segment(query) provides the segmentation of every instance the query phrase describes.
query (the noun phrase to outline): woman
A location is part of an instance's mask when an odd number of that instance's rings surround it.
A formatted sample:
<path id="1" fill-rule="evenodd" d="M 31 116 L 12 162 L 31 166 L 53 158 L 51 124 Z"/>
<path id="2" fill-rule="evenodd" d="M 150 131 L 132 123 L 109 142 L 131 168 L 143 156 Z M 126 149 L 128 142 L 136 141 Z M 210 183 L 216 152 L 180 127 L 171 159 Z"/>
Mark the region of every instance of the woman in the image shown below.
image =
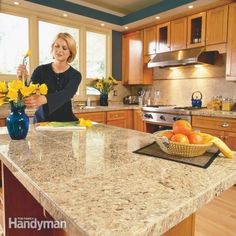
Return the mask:
<path id="1" fill-rule="evenodd" d="M 34 122 L 51 121 L 73 121 L 78 120 L 73 113 L 71 99 L 76 92 L 81 81 L 81 73 L 72 67 L 68 64 L 73 61 L 76 55 L 76 42 L 70 34 L 66 33 L 59 33 L 56 37 L 52 44 L 51 48 L 51 52 L 54 59 L 52 63 L 47 64 L 38 66 L 34 71 L 31 78 L 31 82 L 35 84 L 41 84 L 45 83 L 48 87 L 48 95 L 35 95 L 25 98 L 24 102 L 27 108 L 37 108 L 35 115 Z M 17 71 L 17 77 L 21 80 L 23 73 L 26 77 L 28 73 L 24 65 L 20 65 Z"/>

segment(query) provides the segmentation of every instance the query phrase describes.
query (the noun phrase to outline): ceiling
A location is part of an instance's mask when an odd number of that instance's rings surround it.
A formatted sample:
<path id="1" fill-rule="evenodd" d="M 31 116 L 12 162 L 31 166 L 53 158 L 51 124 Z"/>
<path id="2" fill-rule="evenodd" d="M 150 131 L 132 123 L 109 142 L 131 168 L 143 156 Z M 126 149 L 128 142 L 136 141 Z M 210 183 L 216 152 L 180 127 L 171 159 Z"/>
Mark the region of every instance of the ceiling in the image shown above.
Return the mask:
<path id="1" fill-rule="evenodd" d="M 88 4 L 95 6 L 97 8 L 102 8 L 111 11 L 118 14 L 119 15 L 126 15 L 134 12 L 139 10 L 159 3 L 163 1 L 164 0 L 117 0 L 113 1 L 109 0 L 67 0 L 67 1 L 83 5 L 88 6 Z"/>
<path id="2" fill-rule="evenodd" d="M 224 4 L 233 0 L 52 0 L 48 1 L 42 0 L 17 0 L 20 4 L 21 7 L 28 9 L 33 9 L 39 12 L 62 17 L 62 15 L 66 13 L 68 19 L 82 22 L 86 24 L 90 24 L 99 26 L 122 32 L 125 31 L 131 31 L 143 27 L 160 23 L 186 15 L 190 15 L 200 11 L 202 8 L 215 6 Z M 15 7 L 12 0 L 0 0 L 3 4 L 11 5 Z M 190 4 L 194 6 L 193 10 L 188 8 Z M 155 19 L 157 15 L 161 18 L 159 20 Z"/>

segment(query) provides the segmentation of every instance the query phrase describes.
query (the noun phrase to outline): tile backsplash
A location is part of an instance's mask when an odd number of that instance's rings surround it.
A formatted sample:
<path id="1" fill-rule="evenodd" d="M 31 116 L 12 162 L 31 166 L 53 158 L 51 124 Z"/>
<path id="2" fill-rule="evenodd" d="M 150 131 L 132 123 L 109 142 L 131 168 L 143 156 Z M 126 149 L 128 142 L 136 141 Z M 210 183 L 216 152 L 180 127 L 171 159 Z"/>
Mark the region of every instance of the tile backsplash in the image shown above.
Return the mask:
<path id="1" fill-rule="evenodd" d="M 217 96 L 230 97 L 236 99 L 236 83 L 232 82 L 226 81 L 225 76 L 225 61 L 226 55 L 222 53 L 214 65 L 194 66 L 178 67 L 173 69 L 169 68 L 159 68 L 157 67 L 153 69 L 153 76 L 154 82 L 152 86 L 147 86 L 143 87 L 146 91 L 150 91 L 153 96 L 156 90 L 160 90 L 160 103 L 165 104 L 170 104 L 182 106 L 191 106 L 191 96 L 194 91 L 200 91 L 203 95 L 203 106 L 206 106 L 213 96 Z M 134 89 L 140 89 L 140 86 Z"/>

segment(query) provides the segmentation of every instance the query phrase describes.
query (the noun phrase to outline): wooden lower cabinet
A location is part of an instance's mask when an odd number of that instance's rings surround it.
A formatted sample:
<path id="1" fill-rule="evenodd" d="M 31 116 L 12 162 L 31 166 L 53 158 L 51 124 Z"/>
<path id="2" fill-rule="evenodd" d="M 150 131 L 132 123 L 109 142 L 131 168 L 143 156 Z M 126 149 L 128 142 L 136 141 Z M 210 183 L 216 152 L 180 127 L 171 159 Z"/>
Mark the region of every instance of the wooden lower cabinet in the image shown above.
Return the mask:
<path id="1" fill-rule="evenodd" d="M 144 120 L 143 122 L 142 112 L 139 108 L 138 110 L 134 110 L 133 113 L 133 125 L 134 125 L 133 129 L 139 131 L 146 132 L 146 126 Z"/>
<path id="2" fill-rule="evenodd" d="M 118 111 L 108 111 L 107 114 L 107 124 L 109 125 L 113 125 L 118 127 L 127 128 L 133 129 L 133 111 L 131 110 L 120 110 Z"/>
<path id="3" fill-rule="evenodd" d="M 92 113 L 88 112 L 90 113 L 77 113 L 75 114 L 77 118 L 81 118 L 88 119 L 92 121 L 93 121 L 100 123 L 104 123 L 105 125 L 106 121 L 106 112 L 90 112 Z"/>
<path id="4" fill-rule="evenodd" d="M 133 110 L 131 109 L 129 110 L 125 110 L 109 111 L 95 112 L 81 113 L 77 113 L 75 114 L 77 118 L 81 118 L 88 119 L 95 122 L 102 123 L 110 125 L 113 125 L 118 127 L 127 128 L 133 129 Z"/>
<path id="5" fill-rule="evenodd" d="M 0 127 L 6 126 L 6 119 L 4 118 L 0 118 Z"/>
<path id="6" fill-rule="evenodd" d="M 193 129 L 197 130 L 197 129 L 201 131 L 218 137 L 224 141 L 231 149 L 235 151 L 236 149 L 236 119 L 224 118 L 209 117 L 201 116 L 192 116 L 192 123 Z"/>

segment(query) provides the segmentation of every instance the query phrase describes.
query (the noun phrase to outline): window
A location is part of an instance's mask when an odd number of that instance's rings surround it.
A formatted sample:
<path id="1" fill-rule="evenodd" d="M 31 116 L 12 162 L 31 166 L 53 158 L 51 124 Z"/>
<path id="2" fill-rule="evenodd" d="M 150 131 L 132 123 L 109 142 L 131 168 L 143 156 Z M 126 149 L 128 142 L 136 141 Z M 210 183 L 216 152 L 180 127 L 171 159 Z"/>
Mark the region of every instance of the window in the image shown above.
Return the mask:
<path id="1" fill-rule="evenodd" d="M 15 79 L 17 67 L 22 61 L 23 57 L 28 49 L 31 49 L 33 55 L 29 58 L 28 69 L 30 75 L 38 65 L 48 63 L 52 61 L 51 48 L 51 44 L 55 36 L 60 32 L 68 32 L 73 36 L 77 43 L 77 54 L 75 60 L 70 64 L 82 73 L 82 80 L 74 100 L 85 101 L 89 95 L 93 101 L 98 99 L 99 92 L 92 87 L 91 84 L 94 78 L 106 77 L 111 70 L 111 38 L 112 30 L 86 24 L 67 18 L 68 19 L 63 19 L 54 15 L 45 14 L 42 12 L 37 12 L 33 10 L 29 10 L 18 7 L 11 7 L 3 5 L 3 11 L 0 12 L 0 50 L 1 54 L 0 59 L 0 80 L 4 80 L 8 81 Z M 6 8 L 8 12 L 4 12 Z"/>
<path id="2" fill-rule="evenodd" d="M 107 49 L 106 34 L 98 33 L 87 31 L 86 34 L 86 77 L 87 79 L 96 78 L 101 78 L 106 76 L 106 55 Z M 98 95 L 100 94 L 97 90 L 90 86 L 86 86 L 86 91 L 87 95 Z"/>
<path id="3" fill-rule="evenodd" d="M 78 49 L 79 41 L 79 29 L 77 29 L 60 25 L 56 24 L 49 23 L 41 21 L 39 21 L 39 49 L 40 47 L 39 54 L 39 64 L 44 64 L 52 62 L 51 49 L 51 45 L 56 35 L 61 32 L 66 32 L 72 35 L 74 38 L 76 42 L 77 46 L 77 53 L 76 57 L 72 63 L 71 64 L 72 66 L 78 70 L 79 70 L 79 53 Z"/>
<path id="4" fill-rule="evenodd" d="M 2 13 L 0 13 L 0 50 L 1 54 L 0 61 L 0 74 L 4 74 L 11 75 L 16 74 L 17 66 L 22 63 L 22 59 L 29 47 L 28 34 L 28 19 L 23 17 L 16 16 Z"/>

